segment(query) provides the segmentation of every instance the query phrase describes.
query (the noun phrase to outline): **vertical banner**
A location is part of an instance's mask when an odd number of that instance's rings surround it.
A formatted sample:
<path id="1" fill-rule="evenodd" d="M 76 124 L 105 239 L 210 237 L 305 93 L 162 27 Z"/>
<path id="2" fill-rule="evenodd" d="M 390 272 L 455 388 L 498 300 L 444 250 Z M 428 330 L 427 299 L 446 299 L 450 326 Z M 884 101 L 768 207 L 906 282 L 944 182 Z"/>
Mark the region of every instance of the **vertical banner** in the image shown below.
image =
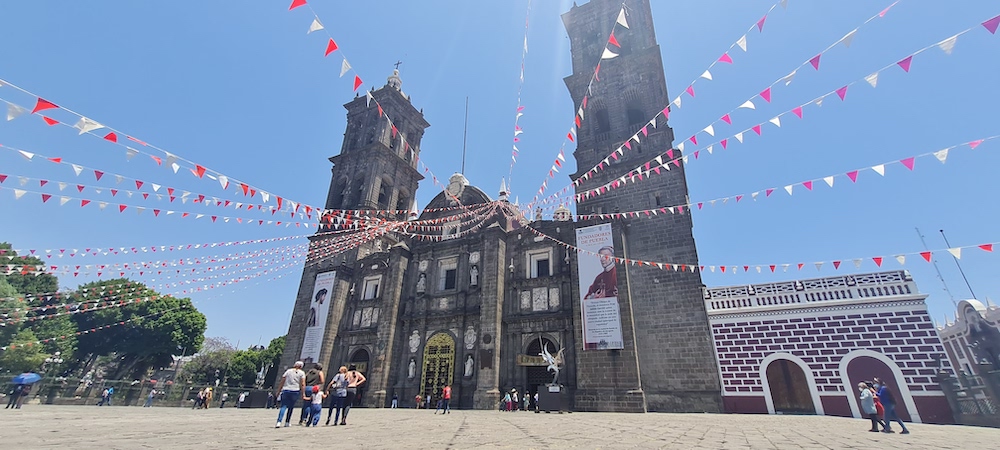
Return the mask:
<path id="1" fill-rule="evenodd" d="M 576 246 L 585 251 L 578 254 L 578 274 L 581 303 L 584 350 L 624 349 L 618 295 L 618 285 L 611 224 L 602 224 L 576 230 Z"/>
<path id="2" fill-rule="evenodd" d="M 312 295 L 310 299 L 309 314 L 304 335 L 300 359 L 306 362 L 319 362 L 322 341 L 325 331 L 329 307 L 332 300 L 336 271 L 331 271 L 317 274 L 315 281 Z"/>

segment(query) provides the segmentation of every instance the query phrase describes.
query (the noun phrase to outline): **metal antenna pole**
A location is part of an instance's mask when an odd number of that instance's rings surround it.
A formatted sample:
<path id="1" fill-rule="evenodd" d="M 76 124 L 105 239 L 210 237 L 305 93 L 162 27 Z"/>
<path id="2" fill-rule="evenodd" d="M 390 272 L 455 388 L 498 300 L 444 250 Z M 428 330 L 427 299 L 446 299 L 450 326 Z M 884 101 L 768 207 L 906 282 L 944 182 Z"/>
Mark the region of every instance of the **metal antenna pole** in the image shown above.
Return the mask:
<path id="1" fill-rule="evenodd" d="M 934 267 L 937 274 L 938 279 L 942 284 L 945 291 L 948 294 L 951 301 L 957 310 L 957 303 L 955 300 L 954 296 L 950 291 L 936 263 L 936 260 L 932 255 L 931 262 Z M 924 247 L 925 251 L 929 251 L 924 237 L 918 228 L 915 229 Z"/>
<path id="2" fill-rule="evenodd" d="M 958 258 L 952 255 L 955 262 L 971 294 L 973 299 L 976 299 L 976 296 L 959 262 Z M 951 249 L 951 246 L 947 238 L 943 229 L 939 231 L 944 239 L 947 246 Z"/>
<path id="3" fill-rule="evenodd" d="M 465 112 L 465 127 L 463 135 L 463 143 L 462 164 L 461 173 L 464 175 L 465 162 L 466 158 L 466 147 L 467 137 L 468 115 L 468 109 L 469 99 L 468 95 L 466 99 Z"/>

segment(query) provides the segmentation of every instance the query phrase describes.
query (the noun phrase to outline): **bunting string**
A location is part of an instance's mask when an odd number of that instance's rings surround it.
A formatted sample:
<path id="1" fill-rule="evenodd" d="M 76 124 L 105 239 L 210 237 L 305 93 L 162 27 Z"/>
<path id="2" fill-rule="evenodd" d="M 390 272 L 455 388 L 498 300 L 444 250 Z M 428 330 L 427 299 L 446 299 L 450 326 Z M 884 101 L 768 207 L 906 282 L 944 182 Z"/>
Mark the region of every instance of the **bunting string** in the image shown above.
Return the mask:
<path id="1" fill-rule="evenodd" d="M 522 102 L 522 92 L 524 84 L 525 63 L 528 50 L 528 39 L 529 23 L 531 8 L 531 0 L 528 0 L 526 9 L 522 56 L 520 66 L 519 81 L 517 93 L 517 104 L 515 113 L 511 160 L 508 177 L 508 185 L 512 180 L 513 171 L 518 155 L 518 150 L 517 146 L 520 141 L 519 135 L 524 133 L 519 124 L 520 119 L 524 114 L 523 112 L 525 108 Z"/>

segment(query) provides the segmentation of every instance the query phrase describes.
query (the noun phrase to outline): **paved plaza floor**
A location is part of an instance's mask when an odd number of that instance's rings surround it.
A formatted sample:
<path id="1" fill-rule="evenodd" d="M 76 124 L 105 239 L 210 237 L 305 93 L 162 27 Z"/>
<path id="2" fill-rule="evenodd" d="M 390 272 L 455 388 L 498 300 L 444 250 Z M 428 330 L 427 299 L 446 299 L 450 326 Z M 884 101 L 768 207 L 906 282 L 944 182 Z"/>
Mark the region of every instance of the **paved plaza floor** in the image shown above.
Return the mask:
<path id="1" fill-rule="evenodd" d="M 870 449 L 874 448 L 941 449 L 979 449 L 1000 448 L 1000 430 L 974 427 L 913 424 L 909 435 L 868 433 L 869 421 L 833 417 L 689 414 L 626 414 L 604 413 L 537 414 L 524 412 L 454 411 L 448 415 L 434 415 L 432 411 L 407 409 L 352 409 L 347 426 L 307 428 L 297 426 L 298 408 L 291 428 L 274 429 L 276 410 L 222 408 L 209 409 L 73 406 L 29 405 L 18 411 L 4 410 L 0 426 L 0 448 L 144 449 L 281 448 L 436 448 L 583 448 L 774 449 Z"/>

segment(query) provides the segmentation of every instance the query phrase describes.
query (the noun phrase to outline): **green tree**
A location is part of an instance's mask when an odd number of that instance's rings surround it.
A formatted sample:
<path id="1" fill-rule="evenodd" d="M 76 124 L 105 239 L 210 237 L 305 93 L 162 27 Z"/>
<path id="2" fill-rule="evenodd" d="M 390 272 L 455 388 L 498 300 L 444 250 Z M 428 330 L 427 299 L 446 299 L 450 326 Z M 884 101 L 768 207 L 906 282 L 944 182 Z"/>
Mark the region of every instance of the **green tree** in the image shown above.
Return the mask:
<path id="1" fill-rule="evenodd" d="M 0 367 L 3 370 L 16 373 L 38 370 L 41 365 L 44 361 L 47 355 L 43 348 L 35 343 L 38 339 L 31 330 L 23 329 L 16 334 L 7 349 L 3 351 L 0 357 Z"/>
<path id="2" fill-rule="evenodd" d="M 8 283 L 1 275 L 0 277 L 0 345 L 5 345 L 11 342 L 13 338 L 20 329 L 20 323 L 8 321 L 20 319 L 23 315 L 23 311 L 26 305 L 19 295 L 15 288 Z"/>
<path id="3" fill-rule="evenodd" d="M 26 271 L 13 273 L 5 275 L 0 275 L 0 278 L 5 278 L 7 282 L 15 288 L 18 293 L 25 294 L 37 295 L 45 293 L 55 293 L 58 289 L 58 278 L 52 275 L 38 272 L 33 269 Z M 31 256 L 26 257 L 20 256 L 13 250 L 11 244 L 5 242 L 0 244 L 0 254 L 10 257 L 13 257 L 7 264 L 18 266 L 45 266 L 44 262 L 38 258 Z"/>
<path id="4" fill-rule="evenodd" d="M 273 387 L 274 382 L 280 368 L 280 360 L 284 350 L 286 339 L 285 335 L 272 339 L 266 349 L 261 354 L 262 363 L 268 368 L 264 380 L 264 387 L 269 388 Z"/>
<path id="5" fill-rule="evenodd" d="M 201 352 L 185 365 L 183 370 L 185 379 L 197 384 L 214 384 L 217 374 L 220 380 L 225 376 L 236 350 L 225 338 L 206 338 Z"/>

